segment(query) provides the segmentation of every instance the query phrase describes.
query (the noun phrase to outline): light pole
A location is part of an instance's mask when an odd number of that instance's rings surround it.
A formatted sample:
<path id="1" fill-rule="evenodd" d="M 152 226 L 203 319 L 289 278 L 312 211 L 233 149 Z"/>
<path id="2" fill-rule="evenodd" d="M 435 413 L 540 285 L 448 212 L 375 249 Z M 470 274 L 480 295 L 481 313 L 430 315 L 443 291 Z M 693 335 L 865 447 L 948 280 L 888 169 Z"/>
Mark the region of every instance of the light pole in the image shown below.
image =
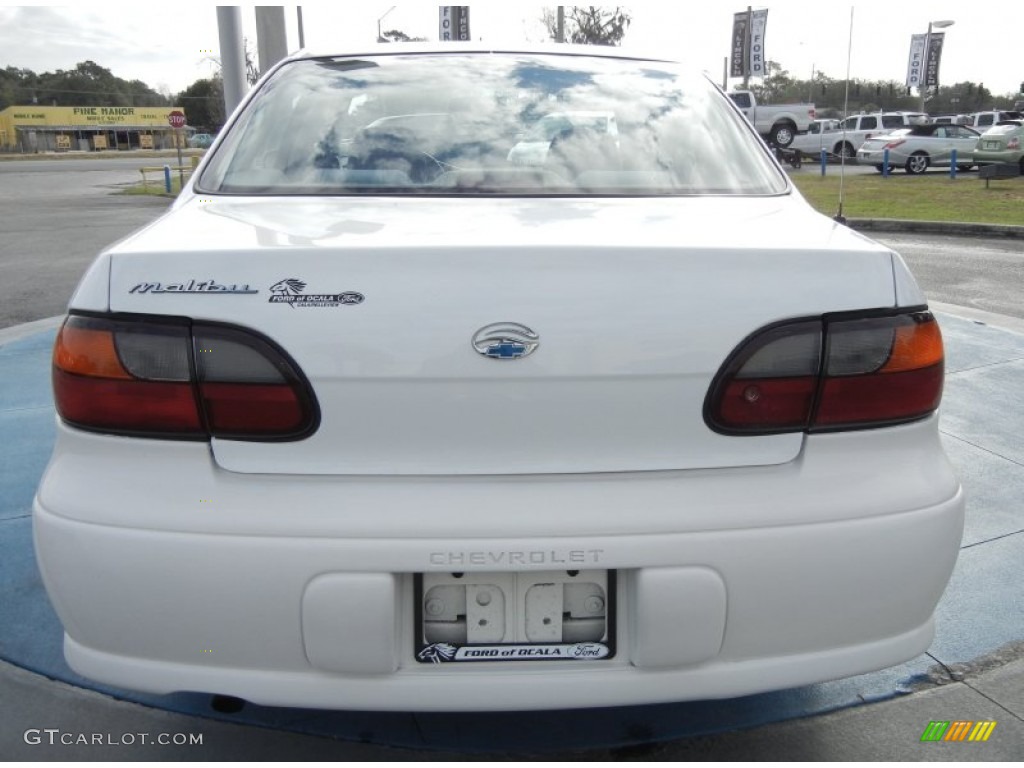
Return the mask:
<path id="1" fill-rule="evenodd" d="M 956 23 L 952 20 L 940 20 L 938 21 L 930 21 L 925 39 L 924 68 L 923 79 L 919 88 L 920 92 L 920 112 L 926 113 L 926 105 L 928 86 L 928 74 L 930 58 L 930 41 L 933 28 L 938 29 L 948 28 Z"/>
<path id="2" fill-rule="evenodd" d="M 384 42 L 381 30 L 381 23 L 385 17 L 386 17 L 398 6 L 391 6 L 382 16 L 378 18 L 377 23 L 378 28 L 378 32 L 377 43 Z"/>

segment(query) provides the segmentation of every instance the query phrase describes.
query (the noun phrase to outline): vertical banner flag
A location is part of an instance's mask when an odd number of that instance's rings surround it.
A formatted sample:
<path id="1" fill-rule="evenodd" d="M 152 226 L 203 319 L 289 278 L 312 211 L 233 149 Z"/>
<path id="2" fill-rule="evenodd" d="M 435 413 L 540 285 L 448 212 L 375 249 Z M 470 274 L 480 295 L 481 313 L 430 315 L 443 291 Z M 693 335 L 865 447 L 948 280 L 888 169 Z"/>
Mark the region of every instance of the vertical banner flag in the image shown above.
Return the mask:
<path id="1" fill-rule="evenodd" d="M 912 35 L 906 82 L 907 88 L 915 88 L 922 87 L 924 80 L 924 66 L 925 44 L 927 35 L 923 34 Z"/>
<path id="2" fill-rule="evenodd" d="M 768 9 L 754 10 L 751 16 L 750 47 L 748 55 L 749 67 L 749 75 L 757 77 L 765 77 L 767 73 L 764 43 Z"/>
<path id="3" fill-rule="evenodd" d="M 732 36 L 731 57 L 730 77 L 744 77 L 748 70 L 748 61 L 746 55 L 746 38 L 748 18 L 746 11 L 734 14 L 734 23 Z"/>
<path id="4" fill-rule="evenodd" d="M 926 55 L 925 76 L 924 86 L 931 88 L 937 88 L 939 84 L 938 76 L 941 56 L 945 33 L 941 32 L 932 32 L 928 40 L 928 50 Z"/>
<path id="5" fill-rule="evenodd" d="M 470 41 L 469 22 L 469 6 L 439 6 L 439 41 Z"/>

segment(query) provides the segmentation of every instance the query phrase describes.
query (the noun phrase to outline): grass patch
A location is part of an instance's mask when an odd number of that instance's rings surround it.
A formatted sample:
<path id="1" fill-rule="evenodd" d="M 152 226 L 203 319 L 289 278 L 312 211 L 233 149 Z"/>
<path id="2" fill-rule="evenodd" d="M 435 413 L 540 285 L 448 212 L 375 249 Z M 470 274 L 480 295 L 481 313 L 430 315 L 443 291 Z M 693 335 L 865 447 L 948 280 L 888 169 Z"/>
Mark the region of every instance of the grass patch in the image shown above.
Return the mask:
<path id="1" fill-rule="evenodd" d="M 846 176 L 843 188 L 843 214 L 850 218 L 884 219 L 1024 225 L 1024 178 L 993 181 L 988 189 L 976 173 L 961 174 L 954 180 L 943 174 L 912 176 L 898 174 L 885 178 L 878 174 Z M 790 179 L 814 208 L 829 216 L 835 215 L 838 207 L 839 175 L 831 172 L 825 177 L 815 174 L 793 174 Z M 119 194 L 176 197 L 180 191 L 179 173 L 173 171 L 171 193 L 165 192 L 163 178 L 155 173 L 146 186 L 140 183 L 126 188 Z"/>
<path id="2" fill-rule="evenodd" d="M 169 194 L 165 189 L 165 185 L 162 177 L 155 180 L 151 180 L 146 184 L 139 183 L 125 188 L 117 193 L 127 195 L 143 195 L 169 197 L 175 197 L 180 193 L 181 185 L 177 173 L 172 173 L 171 184 L 171 191 Z"/>
<path id="3" fill-rule="evenodd" d="M 1024 178 L 993 181 L 987 190 L 984 182 L 974 171 L 951 180 L 947 175 L 931 174 L 920 176 L 895 175 L 885 178 L 878 174 L 846 176 L 843 188 L 843 214 L 851 218 L 877 218 L 934 221 L 949 221 L 1017 225 L 1024 225 Z M 790 178 L 815 209 L 830 216 L 837 211 L 839 190 L 839 175 L 794 174 Z"/>

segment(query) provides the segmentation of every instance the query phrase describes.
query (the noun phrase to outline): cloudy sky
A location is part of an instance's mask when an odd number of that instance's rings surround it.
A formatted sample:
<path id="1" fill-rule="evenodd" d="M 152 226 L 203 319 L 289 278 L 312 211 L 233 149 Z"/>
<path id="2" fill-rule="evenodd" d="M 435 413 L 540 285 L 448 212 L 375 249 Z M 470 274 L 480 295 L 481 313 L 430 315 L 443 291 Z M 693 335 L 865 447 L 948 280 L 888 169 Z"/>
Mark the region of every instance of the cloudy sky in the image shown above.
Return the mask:
<path id="1" fill-rule="evenodd" d="M 1019 0 L 988 0 L 978 3 L 912 0 L 864 0 L 850 4 L 826 0 L 777 0 L 754 8 L 769 8 L 766 36 L 766 58 L 781 63 L 793 76 L 808 79 L 815 70 L 837 79 L 845 77 L 852 15 L 851 77 L 904 81 L 911 33 L 925 33 L 929 21 L 949 20 L 940 76 L 944 84 L 966 81 L 983 82 L 994 94 L 1015 93 L 1024 77 L 1019 31 L 1024 25 L 1024 7 Z M 140 79 L 159 91 L 175 93 L 215 70 L 209 58 L 219 54 L 215 5 L 189 2 L 136 2 L 88 2 L 72 7 L 0 4 L 0 67 L 13 66 L 40 72 L 71 68 L 89 58 L 124 79 Z M 708 72 L 721 83 L 724 58 L 728 55 L 733 11 L 746 10 L 741 2 L 664 2 L 630 2 L 633 23 L 624 41 L 631 46 L 652 46 Z M 411 35 L 437 39 L 438 5 L 424 2 L 350 1 L 302 5 L 306 47 L 333 52 L 374 41 L 379 18 L 384 31 L 397 28 Z M 471 5 L 472 38 L 493 42 L 543 41 L 540 4 L 505 1 Z M 299 47 L 296 6 L 285 6 L 290 50 Z M 254 6 L 241 6 L 246 37 L 255 41 Z"/>

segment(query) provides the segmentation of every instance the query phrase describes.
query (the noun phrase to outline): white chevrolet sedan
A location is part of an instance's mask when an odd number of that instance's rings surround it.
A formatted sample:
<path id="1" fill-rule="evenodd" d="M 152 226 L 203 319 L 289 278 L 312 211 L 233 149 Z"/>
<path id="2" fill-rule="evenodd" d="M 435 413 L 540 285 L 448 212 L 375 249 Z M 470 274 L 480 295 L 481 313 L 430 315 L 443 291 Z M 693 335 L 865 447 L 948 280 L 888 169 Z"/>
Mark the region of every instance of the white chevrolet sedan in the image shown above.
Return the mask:
<path id="1" fill-rule="evenodd" d="M 37 554 L 46 587 L 65 628 L 65 657 L 76 672 L 104 683 L 152 692 L 202 691 L 273 705 L 368 710 L 508 710 L 606 706 L 738 696 L 878 670 L 923 653 L 934 635 L 933 612 L 954 567 L 962 530 L 963 496 L 938 439 L 944 352 L 939 327 L 900 255 L 811 210 L 730 99 L 705 78 L 670 63 L 598 48 L 535 51 L 387 46 L 384 50 L 291 58 L 270 71 L 234 115 L 168 214 L 99 254 L 74 295 L 52 357 L 59 435 L 34 508 Z M 570 112 L 613 114 L 616 142 L 564 136 L 537 166 L 509 162 L 515 142 L 548 114 Z"/>

